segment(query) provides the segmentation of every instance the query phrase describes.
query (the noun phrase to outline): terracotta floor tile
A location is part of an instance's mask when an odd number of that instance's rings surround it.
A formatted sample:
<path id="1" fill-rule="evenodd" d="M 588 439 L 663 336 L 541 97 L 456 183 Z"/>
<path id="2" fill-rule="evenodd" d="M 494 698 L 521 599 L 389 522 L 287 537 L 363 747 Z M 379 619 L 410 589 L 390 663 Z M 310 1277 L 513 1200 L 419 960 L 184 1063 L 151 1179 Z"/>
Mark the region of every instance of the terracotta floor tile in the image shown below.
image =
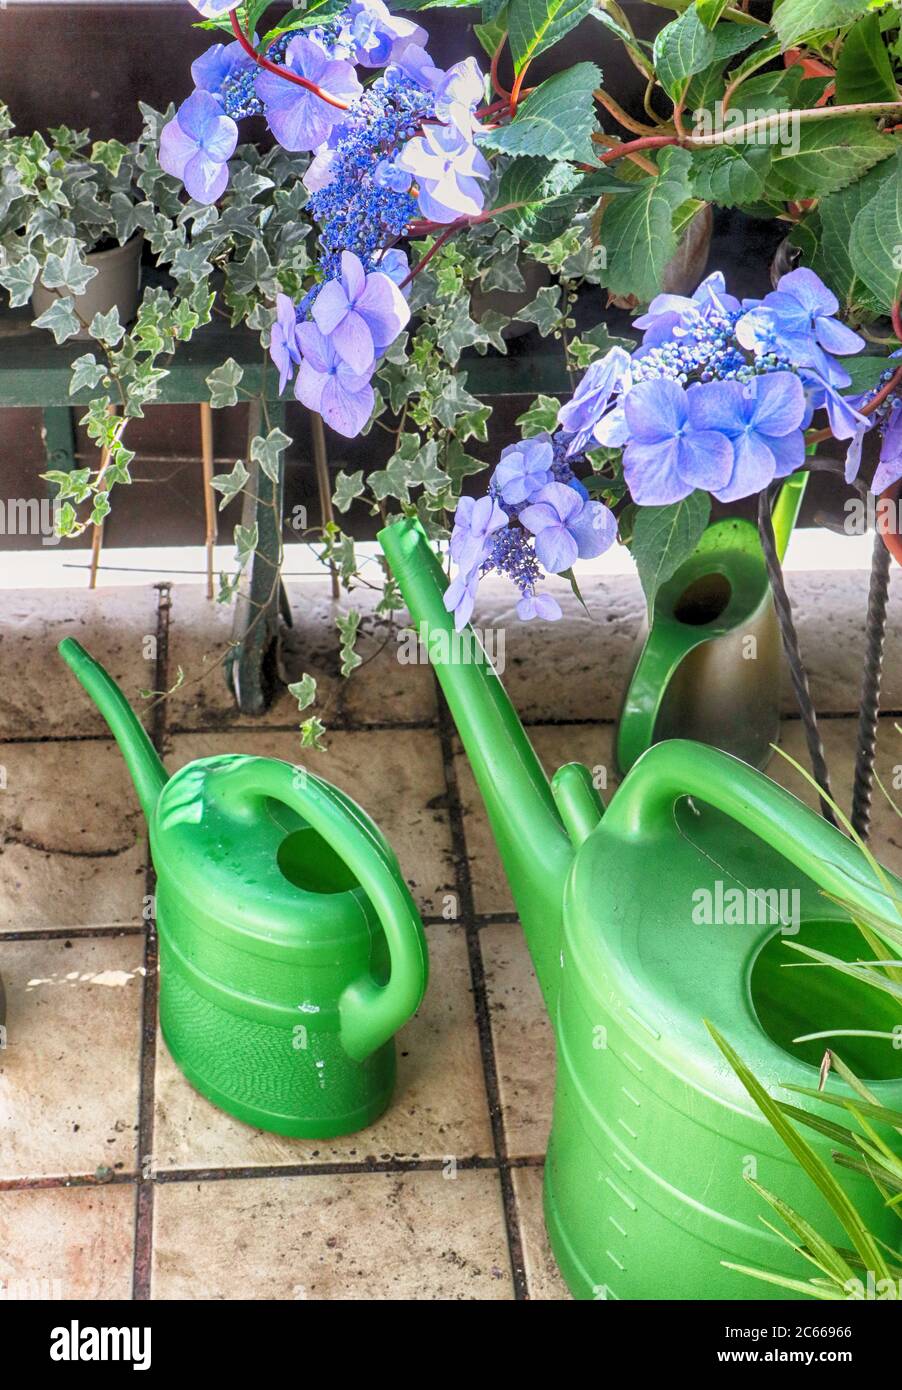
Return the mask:
<path id="1" fill-rule="evenodd" d="M 491 1170 L 460 1170 L 452 1180 L 437 1172 L 354 1174 L 159 1184 L 155 1194 L 153 1297 L 180 1299 L 505 1299 L 513 1296 L 498 1174 Z"/>
<path id="2" fill-rule="evenodd" d="M 301 763 L 356 798 L 380 827 L 395 850 L 408 883 L 422 913 L 440 916 L 445 906 L 445 897 L 454 890 L 449 823 L 445 806 L 446 784 L 438 735 L 428 730 L 379 730 L 332 733 L 326 754 L 301 748 L 297 734 L 287 731 L 241 729 L 215 734 L 176 734 L 166 764 L 173 770 L 196 758 L 227 753 L 247 753 Z"/>
<path id="3" fill-rule="evenodd" d="M 65 636 L 75 637 L 106 667 L 139 712 L 146 713 L 147 706 L 137 692 L 154 687 L 158 592 L 150 585 L 143 587 L 89 589 L 6 590 L 0 618 L 0 659 L 4 676 L 0 696 L 0 739 L 106 734 L 106 724 L 56 651 L 57 643 Z"/>
<path id="4" fill-rule="evenodd" d="M 293 1140 L 251 1128 L 219 1110 L 192 1088 L 173 1062 L 161 1037 L 158 1046 L 156 1075 L 155 1168 L 162 1169 L 265 1166 L 415 1157 L 430 1159 L 492 1155 L 493 1145 L 472 998 L 465 937 L 460 926 L 433 925 L 427 928 L 431 983 L 418 1015 L 398 1034 L 398 1084 L 390 1107 L 376 1123 L 358 1134 L 331 1140 Z"/>
<path id="5" fill-rule="evenodd" d="M 141 922 L 146 852 L 145 824 L 119 750 L 108 740 L 89 740 L 80 742 L 22 743 L 0 746 L 0 758 L 5 772 L 5 788 L 0 795 L 0 931 L 55 927 L 75 928 L 101 923 Z"/>
<path id="6" fill-rule="evenodd" d="M 489 924 L 480 929 L 479 938 L 485 969 L 486 984 L 508 1157 L 544 1156 L 551 1122 L 555 1069 L 555 1050 L 553 1033 L 519 923 Z"/>
<path id="7" fill-rule="evenodd" d="M 7 1046 L 0 1054 L 0 1178 L 94 1174 L 99 1169 L 133 1171 L 135 1158 L 138 1097 L 143 938 L 134 935 L 117 938 L 15 941 L 4 944 L 2 955 L 7 1002 Z"/>
<path id="8" fill-rule="evenodd" d="M 528 1293 L 531 1300 L 569 1300 L 571 1296 L 561 1275 L 548 1242 L 543 1213 L 543 1169 L 538 1166 L 512 1169 L 514 1190 L 516 1199 Z"/>
<path id="9" fill-rule="evenodd" d="M 128 1299 L 131 1295 L 134 1230 L 135 1189 L 131 1183 L 88 1187 L 0 1191 L 0 1282 L 5 1297 L 86 1300 Z"/>

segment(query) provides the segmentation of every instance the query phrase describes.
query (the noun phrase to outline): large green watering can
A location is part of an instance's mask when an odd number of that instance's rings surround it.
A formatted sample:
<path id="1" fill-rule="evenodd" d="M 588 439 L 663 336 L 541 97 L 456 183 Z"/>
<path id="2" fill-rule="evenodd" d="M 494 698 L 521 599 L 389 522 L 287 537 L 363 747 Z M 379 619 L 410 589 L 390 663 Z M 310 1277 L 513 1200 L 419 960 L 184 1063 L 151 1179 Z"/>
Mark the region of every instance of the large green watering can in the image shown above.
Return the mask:
<path id="1" fill-rule="evenodd" d="M 427 983 L 427 956 L 421 921 L 393 852 L 374 823 L 348 796 L 310 772 L 278 760 L 251 756 L 218 756 L 196 760 L 169 777 L 141 724 L 108 674 L 71 638 L 60 643 L 61 654 L 102 712 L 125 758 L 147 820 L 156 878 L 156 917 L 160 947 L 160 1017 L 163 1034 L 173 1058 L 193 1085 L 215 1104 L 250 1125 L 292 1137 L 327 1138 L 356 1131 L 373 1122 L 389 1103 L 395 1080 L 394 1034 L 418 1008 Z"/>
<path id="2" fill-rule="evenodd" d="M 801 1264 L 761 1222 L 762 1201 L 744 1180 L 751 1174 L 835 1239 L 846 1243 L 826 1205 L 758 1111 L 708 1035 L 703 1019 L 715 1024 L 773 1093 L 785 1082 L 816 1086 L 821 1043 L 793 1046 L 793 1038 L 825 1027 L 892 1031 L 898 1015 L 873 992 L 835 971 L 782 968 L 801 957 L 786 949 L 785 939 L 811 941 L 853 957 L 867 954 L 856 928 L 819 890 L 827 890 L 870 912 L 893 910 L 867 862 L 838 831 L 754 768 L 714 748 L 679 740 L 656 744 L 638 760 L 605 811 L 586 767 L 568 763 L 549 782 L 497 677 L 471 631 L 469 637 L 482 660 L 437 665 L 437 673 L 482 793 L 555 1032 L 558 1064 L 553 1123 L 546 1165 L 545 1214 L 552 1247 L 569 1288 L 579 1297 L 748 1299 L 774 1296 L 772 1287 L 723 1268 L 725 1260 L 798 1276 Z M 447 580 L 418 523 L 406 519 L 383 530 L 379 537 L 415 625 L 426 625 L 430 655 L 459 652 L 442 599 Z M 887 1105 L 902 1109 L 902 1054 L 884 1041 L 850 1039 L 843 1055 Z M 898 1223 L 868 1181 L 848 1173 L 848 1188 L 877 1236 L 898 1242 Z"/>
<path id="3" fill-rule="evenodd" d="M 780 715 L 781 639 L 757 527 L 742 518 L 728 518 L 707 527 L 694 553 L 656 593 L 650 621 L 643 624 L 634 648 L 630 674 L 618 722 L 616 752 L 618 768 L 625 773 L 652 743 L 679 736 L 694 739 L 728 751 L 759 768 L 767 764 L 778 736 Z M 807 474 L 801 473 L 784 482 L 773 509 L 773 524 L 778 558 L 783 559 L 804 496 Z"/>

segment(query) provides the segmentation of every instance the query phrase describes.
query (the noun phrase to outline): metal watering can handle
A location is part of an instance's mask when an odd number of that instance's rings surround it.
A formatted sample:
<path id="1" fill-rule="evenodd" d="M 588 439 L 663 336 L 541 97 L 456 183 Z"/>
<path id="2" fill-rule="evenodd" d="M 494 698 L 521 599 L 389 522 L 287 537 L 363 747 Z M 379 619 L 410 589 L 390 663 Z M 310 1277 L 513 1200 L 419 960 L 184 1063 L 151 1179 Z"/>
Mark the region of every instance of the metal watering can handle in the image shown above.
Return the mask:
<path id="1" fill-rule="evenodd" d="M 423 998 L 428 978 L 428 959 L 421 919 L 395 857 L 381 835 L 375 835 L 362 812 L 351 799 L 307 770 L 275 759 L 249 758 L 223 774 L 222 793 L 252 802 L 268 797 L 283 803 L 304 818 L 340 856 L 366 892 L 381 921 L 389 949 L 391 964 L 390 978 L 383 987 L 367 976 L 347 986 L 339 999 L 340 1034 L 347 1054 L 360 1062 L 388 1041 L 413 1014 Z"/>
<path id="2" fill-rule="evenodd" d="M 675 801 L 691 795 L 732 817 L 798 867 L 821 888 L 856 909 L 894 919 L 902 925 L 902 882 L 887 872 L 890 893 L 881 883 L 861 851 L 833 825 L 763 774 L 738 759 L 715 748 L 685 740 L 670 740 L 653 746 L 640 757 L 612 799 L 602 823 L 605 833 L 621 834 L 626 838 L 656 837 L 678 832 L 674 820 Z"/>

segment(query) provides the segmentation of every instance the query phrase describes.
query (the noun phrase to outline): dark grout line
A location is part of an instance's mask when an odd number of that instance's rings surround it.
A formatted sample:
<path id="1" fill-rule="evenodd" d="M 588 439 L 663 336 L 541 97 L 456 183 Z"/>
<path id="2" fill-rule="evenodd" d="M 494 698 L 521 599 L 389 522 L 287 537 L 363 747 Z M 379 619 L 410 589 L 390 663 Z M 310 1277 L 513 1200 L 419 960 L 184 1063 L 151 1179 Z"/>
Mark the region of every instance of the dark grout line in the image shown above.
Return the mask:
<path id="1" fill-rule="evenodd" d="M 477 928 L 474 921 L 474 908 L 460 794 L 455 769 L 455 729 L 442 693 L 438 690 L 439 710 L 438 721 L 447 792 L 448 812 L 458 904 L 458 916 L 464 924 L 481 1058 L 488 1102 L 491 1128 L 501 1188 L 503 1211 L 508 1243 L 515 1300 L 522 1301 L 528 1297 L 517 1205 L 508 1160 L 483 961 Z"/>
<path id="2" fill-rule="evenodd" d="M 154 905 L 154 914 L 148 920 L 145 942 L 145 972 L 142 997 L 137 1165 L 138 1169 L 133 1264 L 132 1298 L 147 1302 L 151 1295 L 154 1189 L 150 1173 L 154 1128 L 154 1091 L 156 1060 L 156 1037 L 158 1012 L 159 958 L 155 913 L 156 877 L 149 853 L 145 882 L 145 895 Z M 171 589 L 168 583 L 156 585 L 159 597 L 157 615 L 155 689 L 168 690 L 169 636 Z M 166 740 L 166 701 L 160 701 L 152 707 L 150 735 L 157 752 L 163 756 Z"/>
<path id="3" fill-rule="evenodd" d="M 69 1174 L 64 1176 L 0 1179 L 0 1192 L 116 1186 L 134 1184 L 140 1189 L 160 1185 L 257 1179 L 322 1177 L 332 1175 L 343 1176 L 388 1173 L 444 1172 L 448 1159 L 388 1159 L 340 1160 L 333 1163 L 327 1162 L 259 1166 L 162 1170 L 145 1175 L 135 1170 L 116 1172 L 100 1179 L 93 1174 Z M 474 1156 L 456 1159 L 457 1171 L 500 1171 L 543 1166 L 544 1156 L 525 1156 L 501 1160 L 496 1156 Z"/>
<path id="4" fill-rule="evenodd" d="M 18 931 L 0 932 L 0 945 L 16 941 L 89 940 L 137 935 L 144 935 L 145 925 L 120 925 L 100 926 L 87 929 L 78 927 L 33 929 L 23 929 Z"/>

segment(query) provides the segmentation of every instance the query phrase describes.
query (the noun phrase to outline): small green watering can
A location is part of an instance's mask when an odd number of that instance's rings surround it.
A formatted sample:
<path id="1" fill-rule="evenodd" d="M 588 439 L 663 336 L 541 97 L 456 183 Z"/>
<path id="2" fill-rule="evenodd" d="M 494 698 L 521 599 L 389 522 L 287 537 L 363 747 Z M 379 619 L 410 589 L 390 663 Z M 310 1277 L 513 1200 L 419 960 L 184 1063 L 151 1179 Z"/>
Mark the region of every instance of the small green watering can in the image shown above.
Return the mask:
<path id="1" fill-rule="evenodd" d="M 823 889 L 869 912 L 893 911 L 875 873 L 841 833 L 751 766 L 712 747 L 676 740 L 655 745 L 639 759 L 605 810 L 585 766 L 565 764 L 549 782 L 491 665 L 470 630 L 470 661 L 437 665 L 437 672 L 483 797 L 555 1032 L 558 1076 L 545 1176 L 545 1216 L 553 1251 L 571 1291 L 581 1298 L 738 1299 L 773 1297 L 772 1287 L 723 1268 L 723 1260 L 799 1276 L 799 1262 L 761 1222 L 762 1201 L 744 1179 L 751 1174 L 836 1241 L 845 1242 L 828 1207 L 749 1098 L 703 1026 L 710 1019 L 774 1094 L 786 1082 L 816 1087 L 822 1043 L 794 1045 L 794 1038 L 822 1027 L 891 1030 L 898 1018 L 891 1001 L 837 971 L 782 968 L 801 957 L 785 948 L 784 935 L 854 957 L 867 954 L 857 930 Z M 447 580 L 418 523 L 403 519 L 379 535 L 414 624 L 451 635 L 451 619 L 442 602 Z M 885 1104 L 902 1110 L 902 1054 L 885 1041 L 850 1039 L 843 1054 Z M 898 1221 L 866 1179 L 844 1173 L 850 1193 L 877 1237 L 898 1243 Z M 451 641 L 428 642 L 429 653 L 456 650 Z M 830 1141 L 814 1136 L 820 1152 L 829 1157 Z"/>
<path id="2" fill-rule="evenodd" d="M 616 754 L 619 770 L 625 773 L 653 742 L 684 736 L 725 750 L 760 768 L 767 765 L 779 732 L 781 640 L 757 527 L 741 518 L 729 518 L 707 528 L 693 554 L 656 593 L 650 625 L 646 621 L 636 640 L 630 676 L 618 722 Z M 772 512 L 778 555 L 783 558 L 803 499 L 807 475 L 799 474 L 784 482 Z"/>
<path id="3" fill-rule="evenodd" d="M 58 650 L 104 716 L 124 756 L 146 817 L 156 878 L 156 917 L 160 947 L 160 1020 L 171 1055 L 192 1084 L 213 1103 L 250 1125 L 287 1136 L 323 1139 L 354 1132 L 373 1122 L 389 1103 L 395 1082 L 394 1034 L 418 1008 L 427 984 L 427 955 L 421 921 L 394 854 L 375 824 L 349 797 L 312 773 L 275 759 L 241 755 L 200 758 L 169 777 L 141 724 L 108 674 L 74 640 L 66 638 Z"/>

